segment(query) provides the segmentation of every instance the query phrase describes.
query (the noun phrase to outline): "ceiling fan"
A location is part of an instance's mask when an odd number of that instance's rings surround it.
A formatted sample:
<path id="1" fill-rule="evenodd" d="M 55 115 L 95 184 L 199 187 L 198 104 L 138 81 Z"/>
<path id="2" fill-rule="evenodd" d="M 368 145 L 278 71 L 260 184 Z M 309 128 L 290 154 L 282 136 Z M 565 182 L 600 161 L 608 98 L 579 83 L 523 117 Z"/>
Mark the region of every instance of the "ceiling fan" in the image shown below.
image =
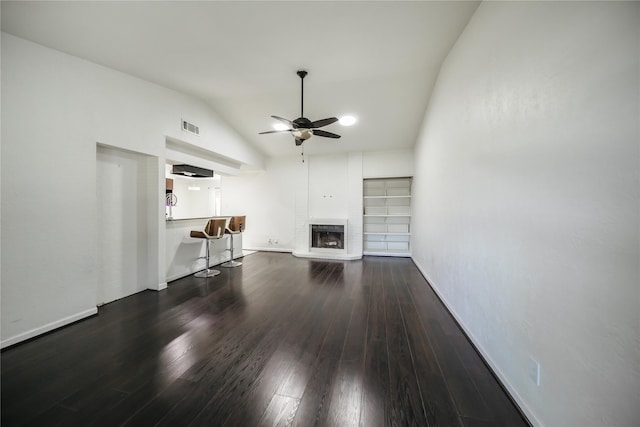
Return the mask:
<path id="1" fill-rule="evenodd" d="M 303 110 L 304 92 L 304 79 L 307 74 L 307 71 L 301 70 L 296 72 L 301 80 L 301 112 L 300 117 L 292 121 L 278 116 L 270 116 L 289 125 L 288 129 L 261 132 L 258 134 L 266 134 L 286 132 L 290 132 L 294 138 L 296 146 L 299 146 L 313 135 L 337 139 L 341 137 L 340 135 L 319 129 L 320 128 L 338 121 L 338 118 L 332 117 L 314 121 L 313 122 L 304 116 Z"/>

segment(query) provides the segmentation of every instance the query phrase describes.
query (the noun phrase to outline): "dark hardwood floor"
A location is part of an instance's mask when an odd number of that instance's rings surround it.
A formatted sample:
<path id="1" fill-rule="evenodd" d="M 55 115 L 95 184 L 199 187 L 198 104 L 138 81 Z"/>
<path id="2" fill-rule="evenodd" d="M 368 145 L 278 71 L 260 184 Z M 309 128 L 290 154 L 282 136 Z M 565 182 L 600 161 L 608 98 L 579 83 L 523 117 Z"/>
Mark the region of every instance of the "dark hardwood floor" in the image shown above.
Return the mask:
<path id="1" fill-rule="evenodd" d="M 308 426 L 518 426 L 526 423 L 410 259 L 366 257 L 360 261 L 343 262 L 302 259 L 280 253 L 255 253 L 244 258 L 244 265 L 234 269 L 221 268 L 221 275 L 209 279 L 185 278 L 171 283 L 165 292 L 146 291 L 101 307 L 98 315 L 1 352 L 1 426 L 184 426 L 266 426 L 285 425 Z"/>

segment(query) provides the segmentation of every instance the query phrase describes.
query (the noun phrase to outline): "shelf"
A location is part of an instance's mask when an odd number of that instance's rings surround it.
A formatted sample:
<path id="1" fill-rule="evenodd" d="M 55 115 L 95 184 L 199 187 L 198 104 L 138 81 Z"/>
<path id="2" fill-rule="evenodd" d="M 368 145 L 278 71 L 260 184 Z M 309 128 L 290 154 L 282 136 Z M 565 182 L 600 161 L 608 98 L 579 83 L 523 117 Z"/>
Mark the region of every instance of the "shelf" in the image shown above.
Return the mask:
<path id="1" fill-rule="evenodd" d="M 363 220 L 363 251 L 364 255 L 387 256 L 396 256 L 405 257 L 410 256 L 411 242 L 411 178 L 391 178 L 387 179 L 365 179 L 363 183 Z"/>
<path id="2" fill-rule="evenodd" d="M 363 255 L 374 256 L 378 256 L 399 257 L 409 257 L 412 255 L 408 252 L 395 252 L 369 251 L 365 251 L 364 250 Z"/>
<path id="3" fill-rule="evenodd" d="M 364 215 L 368 216 L 372 215 L 395 216 L 399 215 L 404 216 L 410 215 L 411 211 L 410 204 L 410 198 L 395 198 L 391 199 L 385 198 L 370 198 L 364 200 Z"/>
<path id="4" fill-rule="evenodd" d="M 391 178 L 389 179 L 365 179 L 363 187 L 363 194 L 364 198 L 375 197 L 387 198 L 392 197 L 410 197 L 411 191 L 411 178 Z"/>
<path id="5" fill-rule="evenodd" d="M 394 245 L 395 242 L 390 242 L 387 245 L 386 242 L 365 242 L 364 252 L 372 253 L 376 252 L 385 253 L 393 252 L 391 253 L 409 253 L 409 246 L 407 241 L 405 245 L 401 244 Z"/>
<path id="6" fill-rule="evenodd" d="M 413 196 L 409 195 L 372 195 L 370 196 L 364 196 L 364 199 L 395 199 L 410 198 Z"/>
<path id="7" fill-rule="evenodd" d="M 364 214 L 364 217 L 411 217 L 411 214 L 394 214 L 390 215 L 376 214 Z"/>
<path id="8" fill-rule="evenodd" d="M 364 232 L 364 235 L 383 235 L 402 236 L 409 236 L 412 234 L 410 233 L 390 232 Z"/>
<path id="9" fill-rule="evenodd" d="M 364 251 L 369 252 L 384 252 L 405 253 L 409 253 L 410 249 L 410 245 L 408 240 L 404 241 L 397 241 L 393 240 L 389 241 L 385 240 L 364 240 Z"/>

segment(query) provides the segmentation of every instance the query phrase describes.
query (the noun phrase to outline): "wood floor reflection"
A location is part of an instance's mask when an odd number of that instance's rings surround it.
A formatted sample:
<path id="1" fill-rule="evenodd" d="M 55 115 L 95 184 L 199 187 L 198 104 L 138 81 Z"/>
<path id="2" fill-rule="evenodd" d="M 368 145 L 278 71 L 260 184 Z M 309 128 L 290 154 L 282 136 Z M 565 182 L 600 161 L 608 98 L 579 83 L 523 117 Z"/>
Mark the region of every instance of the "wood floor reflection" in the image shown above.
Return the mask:
<path id="1" fill-rule="evenodd" d="M 164 292 L 147 291 L 100 307 L 98 315 L 1 352 L 2 426 L 141 426 L 274 426 L 278 425 L 315 426 L 515 426 L 527 424 L 413 264 L 410 259 L 366 257 L 360 261 L 326 261 L 295 258 L 289 254 L 260 252 L 245 257 L 242 267 L 221 270 L 221 275 L 203 280 L 192 276 L 172 282 Z"/>

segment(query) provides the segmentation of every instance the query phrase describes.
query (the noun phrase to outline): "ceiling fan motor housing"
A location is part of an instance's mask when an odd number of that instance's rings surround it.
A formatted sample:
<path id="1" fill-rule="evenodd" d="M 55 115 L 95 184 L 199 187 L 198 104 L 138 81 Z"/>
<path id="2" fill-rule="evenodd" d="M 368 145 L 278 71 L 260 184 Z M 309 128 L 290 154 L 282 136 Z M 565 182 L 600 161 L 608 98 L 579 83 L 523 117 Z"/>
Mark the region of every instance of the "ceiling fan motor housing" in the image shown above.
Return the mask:
<path id="1" fill-rule="evenodd" d="M 293 121 L 294 127 L 297 128 L 303 128 L 308 129 L 312 127 L 311 125 L 312 123 L 309 119 L 304 117 L 301 117 L 294 120 Z"/>

